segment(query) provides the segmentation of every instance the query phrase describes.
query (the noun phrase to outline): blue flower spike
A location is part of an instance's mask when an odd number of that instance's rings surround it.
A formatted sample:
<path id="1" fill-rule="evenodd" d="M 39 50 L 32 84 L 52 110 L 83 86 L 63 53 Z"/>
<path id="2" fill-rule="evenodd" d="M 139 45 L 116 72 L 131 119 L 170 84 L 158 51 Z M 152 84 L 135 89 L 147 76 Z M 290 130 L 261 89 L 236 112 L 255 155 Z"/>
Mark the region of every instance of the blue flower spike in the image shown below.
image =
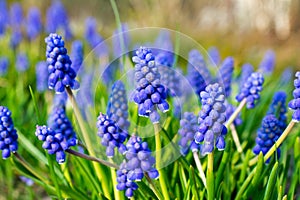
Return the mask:
<path id="1" fill-rule="evenodd" d="M 0 106 L 0 149 L 2 152 L 2 158 L 5 159 L 9 158 L 11 154 L 12 153 L 16 152 L 18 149 L 18 143 L 17 141 L 18 137 L 16 129 L 15 130 L 14 125 L 11 116 L 11 111 L 7 108 L 3 106 Z"/>
<path id="2" fill-rule="evenodd" d="M 287 120 L 286 111 L 287 113 L 286 98 L 287 96 L 285 92 L 281 91 L 279 91 L 274 94 L 272 102 L 267 113 L 268 114 L 272 114 L 277 117 L 278 121 L 278 125 L 281 133 L 284 131 L 287 126 Z"/>
<path id="3" fill-rule="evenodd" d="M 158 109 L 163 112 L 167 112 L 169 109 L 169 105 L 166 100 L 167 94 L 165 87 L 161 84 L 160 79 L 160 73 L 159 73 L 155 63 L 155 59 L 150 49 L 144 47 L 140 47 L 136 52 L 136 57 L 134 55 L 132 59 L 135 64 L 135 79 L 137 83 L 136 89 L 133 98 L 134 102 L 138 105 L 138 112 L 140 116 L 149 117 L 152 123 L 159 123 L 160 116 L 156 109 Z"/>
<path id="4" fill-rule="evenodd" d="M 295 88 L 293 92 L 293 97 L 295 98 L 291 100 L 288 105 L 290 109 L 294 111 L 293 115 L 292 116 L 292 120 L 297 123 L 300 121 L 300 71 L 299 71 L 295 73 L 296 79 L 294 80 L 294 84 Z"/>
<path id="5" fill-rule="evenodd" d="M 222 88 L 218 83 L 214 83 L 216 84 L 211 84 L 206 87 L 205 91 L 202 91 L 200 94 L 202 104 L 202 108 L 199 114 L 198 122 L 199 124 L 199 128 L 194 137 L 196 143 L 201 143 L 200 150 L 201 154 L 204 155 L 211 153 L 215 147 L 219 150 L 225 150 L 225 139 L 224 137 L 227 133 L 227 129 L 224 125 L 226 118 L 225 113 L 226 109 L 224 104 L 225 98 L 224 92 Z"/>
<path id="6" fill-rule="evenodd" d="M 71 68 L 72 63 L 67 53 L 67 48 L 66 50 L 64 42 L 62 38 L 62 37 L 55 33 L 51 33 L 46 39 L 45 37 L 45 41 L 47 45 L 46 53 L 48 68 L 49 75 L 48 80 L 48 85 L 49 89 L 53 89 L 57 92 L 55 93 L 60 93 L 64 92 L 66 87 L 70 87 L 71 89 L 75 90 L 79 88 L 79 82 L 75 80 L 76 76 L 76 73 L 72 67 Z"/>
<path id="7" fill-rule="evenodd" d="M 234 59 L 231 57 L 227 57 L 223 62 L 220 68 L 219 73 L 219 83 L 224 85 L 225 92 L 225 96 L 228 97 L 230 96 L 231 92 L 231 84 L 234 67 Z"/>
<path id="8" fill-rule="evenodd" d="M 123 162 L 120 166 L 120 167 L 117 171 L 117 181 L 118 183 L 116 187 L 118 191 L 119 189 L 120 191 L 125 190 L 125 195 L 129 198 L 133 196 L 133 192 L 138 189 L 138 185 L 133 181 L 128 179 L 128 172 L 129 172 L 126 168 L 126 162 Z"/>

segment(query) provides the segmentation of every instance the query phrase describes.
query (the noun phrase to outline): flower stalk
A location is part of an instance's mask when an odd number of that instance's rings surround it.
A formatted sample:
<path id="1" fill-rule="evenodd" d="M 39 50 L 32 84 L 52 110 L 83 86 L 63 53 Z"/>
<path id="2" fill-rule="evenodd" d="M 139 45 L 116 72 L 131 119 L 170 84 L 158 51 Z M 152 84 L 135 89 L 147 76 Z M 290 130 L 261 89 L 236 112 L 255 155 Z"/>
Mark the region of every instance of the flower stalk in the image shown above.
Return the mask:
<path id="1" fill-rule="evenodd" d="M 194 159 L 198 170 L 199 171 L 199 175 L 205 187 L 207 188 L 207 186 L 205 174 L 200 161 L 198 154 L 198 152 L 194 151 L 193 154 Z"/>

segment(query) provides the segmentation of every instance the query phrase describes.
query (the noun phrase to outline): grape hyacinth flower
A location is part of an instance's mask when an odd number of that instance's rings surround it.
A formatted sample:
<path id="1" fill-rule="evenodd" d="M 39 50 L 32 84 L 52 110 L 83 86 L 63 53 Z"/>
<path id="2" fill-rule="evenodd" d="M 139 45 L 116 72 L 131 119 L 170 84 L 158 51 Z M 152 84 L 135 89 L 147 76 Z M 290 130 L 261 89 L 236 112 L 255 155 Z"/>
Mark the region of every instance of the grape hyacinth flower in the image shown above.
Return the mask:
<path id="1" fill-rule="evenodd" d="M 174 55 L 173 53 L 168 51 L 161 50 L 158 52 L 160 52 L 159 54 L 155 56 L 155 60 L 156 64 L 158 67 L 161 66 L 165 66 L 172 67 L 174 62 Z"/>
<path id="2" fill-rule="evenodd" d="M 1 0 L 0 3 L 0 36 L 5 33 L 7 26 L 7 19 L 9 18 L 7 10 L 6 0 Z"/>
<path id="3" fill-rule="evenodd" d="M 117 81 L 113 84 L 111 93 L 109 99 L 107 110 L 107 114 L 109 118 L 116 122 L 119 128 L 126 131 L 130 125 L 130 123 L 128 120 L 128 104 L 126 92 L 124 84 L 120 81 Z"/>
<path id="4" fill-rule="evenodd" d="M 185 112 L 182 119 L 180 121 L 180 128 L 178 131 L 178 132 L 181 137 L 179 141 L 180 150 L 183 155 L 186 155 L 190 149 L 194 152 L 194 151 L 198 151 L 199 147 L 199 145 L 195 143 L 194 138 L 195 134 L 198 130 L 198 122 L 197 118 L 193 113 L 189 112 Z"/>
<path id="5" fill-rule="evenodd" d="M 292 67 L 288 67 L 282 72 L 280 80 L 280 85 L 283 85 L 290 84 L 291 81 L 290 81 L 293 77 L 293 71 Z"/>
<path id="6" fill-rule="evenodd" d="M 295 88 L 293 92 L 293 97 L 295 98 L 291 100 L 288 105 L 290 109 L 294 111 L 293 116 L 292 114 L 292 119 L 293 121 L 298 123 L 300 120 L 300 71 L 297 71 L 295 75 L 296 77 L 295 81 L 294 79 L 294 84 Z"/>
<path id="7" fill-rule="evenodd" d="M 202 104 L 202 108 L 199 114 L 198 122 L 200 126 L 194 137 L 196 143 L 204 143 L 200 147 L 201 155 L 205 155 L 212 152 L 216 146 L 220 150 L 224 150 L 225 146 L 225 141 L 224 137 L 227 133 L 227 128 L 223 124 L 226 120 L 225 112 L 226 110 L 224 103 L 225 99 L 223 88 L 217 83 L 214 84 L 211 84 L 206 87 L 205 91 L 202 91 L 200 94 Z"/>
<path id="8" fill-rule="evenodd" d="M 262 86 L 264 82 L 264 79 L 261 73 L 257 72 L 255 72 L 251 74 L 251 75 L 243 85 L 243 86 L 240 92 L 236 97 L 236 100 L 239 102 L 246 98 L 247 106 L 248 109 L 251 109 L 255 107 L 255 101 L 260 99 L 260 92 L 261 92 L 263 88 Z"/>
<path id="9" fill-rule="evenodd" d="M 18 46 L 22 39 L 21 26 L 22 26 L 23 14 L 22 8 L 20 4 L 19 3 L 15 3 L 11 5 L 10 10 L 10 23 L 12 30 L 12 32 L 10 42 L 11 47 L 14 49 Z"/>
<path id="10" fill-rule="evenodd" d="M 112 157 L 115 155 L 114 150 L 115 148 L 119 148 L 118 149 L 121 154 L 125 154 L 126 152 L 126 148 L 124 144 L 124 143 L 127 138 L 128 134 L 125 130 L 121 130 L 115 123 L 114 121 L 110 119 L 107 115 L 100 113 L 100 114 L 97 119 L 98 136 L 101 138 L 101 143 L 102 145 L 107 147 L 106 150 L 106 154 L 108 157 Z"/>
<path id="11" fill-rule="evenodd" d="M 252 65 L 248 63 L 244 64 L 242 67 L 241 74 L 239 80 L 240 91 L 242 89 L 243 85 L 251 75 L 254 71 L 254 69 Z"/>
<path id="12" fill-rule="evenodd" d="M 72 61 L 72 65 L 71 66 L 76 73 L 78 73 L 79 69 L 80 69 L 83 62 L 83 45 L 81 41 L 77 40 L 72 43 L 71 52 L 71 56 L 70 56 Z"/>
<path id="13" fill-rule="evenodd" d="M 47 90 L 48 86 L 48 70 L 47 63 L 43 61 L 36 63 L 36 83 L 37 89 L 39 92 L 43 92 L 43 91 Z"/>
<path id="14" fill-rule="evenodd" d="M 28 11 L 27 20 L 26 29 L 28 38 L 31 40 L 35 39 L 41 32 L 42 30 L 42 26 L 41 15 L 39 9 L 35 7 L 33 7 Z"/>
<path id="15" fill-rule="evenodd" d="M 257 155 L 261 152 L 262 152 L 264 156 L 273 145 L 279 137 L 281 134 L 280 128 L 278 125 L 278 120 L 274 115 L 270 114 L 267 114 L 263 119 L 261 127 L 258 131 L 257 137 L 256 140 L 256 144 L 254 148 L 253 147 L 253 152 Z M 276 150 L 279 151 L 279 149 Z"/>
<path id="16" fill-rule="evenodd" d="M 278 121 L 278 126 L 280 130 L 281 134 L 284 131 L 287 126 L 287 119 L 286 114 L 287 110 L 286 103 L 286 93 L 282 91 L 279 91 L 274 94 L 272 102 L 267 113 L 268 114 L 272 114 L 277 117 Z"/>
<path id="17" fill-rule="evenodd" d="M 219 65 L 221 60 L 219 52 L 217 48 L 215 47 L 210 47 L 208 50 L 208 54 L 211 61 L 212 62 L 213 62 L 212 64 L 217 66 Z"/>
<path id="18" fill-rule="evenodd" d="M 159 73 L 161 74 L 161 81 L 162 85 L 166 88 L 167 92 L 167 94 L 173 97 L 178 96 L 176 97 L 180 97 L 181 96 L 183 92 L 182 90 L 181 77 L 179 73 L 173 68 L 171 68 L 163 66 L 158 66 Z"/>
<path id="19" fill-rule="evenodd" d="M 57 133 L 53 130 L 50 128 L 46 126 L 38 126 L 37 124 L 35 134 L 40 141 L 43 141 L 43 143 L 42 147 L 47 150 L 49 154 L 56 154 L 56 161 L 60 164 L 64 163 L 66 155 L 65 156 L 65 151 L 71 147 L 73 143 L 71 145 L 67 142 L 65 137 L 63 137 L 62 133 Z"/>
<path id="20" fill-rule="evenodd" d="M 117 171 L 117 181 L 118 183 L 116 187 L 119 190 L 125 190 L 125 195 L 129 198 L 133 196 L 133 192 L 138 189 L 138 185 L 135 182 L 128 179 L 128 170 L 126 168 L 126 162 L 123 162 L 120 166 L 120 167 Z"/>
<path id="21" fill-rule="evenodd" d="M 18 72 L 25 72 L 29 67 L 28 59 L 26 54 L 22 53 L 20 53 L 17 55 L 16 62 L 16 68 Z"/>
<path id="22" fill-rule="evenodd" d="M 223 62 L 220 68 L 219 73 L 219 83 L 224 85 L 225 93 L 225 97 L 229 97 L 231 93 L 231 83 L 234 67 L 234 61 L 232 57 L 227 57 Z"/>
<path id="23" fill-rule="evenodd" d="M 113 53 L 115 58 L 118 58 L 124 54 L 128 52 L 128 48 L 130 43 L 130 37 L 128 31 L 128 25 L 124 23 L 122 23 L 120 28 L 117 28 L 114 32 L 113 38 L 112 39 L 113 49 Z M 123 48 L 121 44 L 121 39 L 122 37 L 123 46 Z"/>
<path id="24" fill-rule="evenodd" d="M 167 112 L 169 109 L 169 105 L 166 100 L 166 95 L 167 97 L 166 91 L 164 87 L 160 81 L 160 75 L 157 68 L 155 63 L 155 59 L 150 49 L 144 47 L 140 47 L 136 52 L 136 56 L 133 56 L 132 60 L 135 64 L 135 78 L 137 85 L 134 95 L 133 99 L 136 104 L 138 104 L 138 114 L 141 116 L 150 117 L 152 123 L 158 123 L 160 118 L 160 117 L 157 111 L 157 108 L 163 112 Z"/>
<path id="25" fill-rule="evenodd" d="M 226 101 L 225 100 L 226 113 L 225 111 L 226 115 L 226 119 L 229 119 L 236 109 L 236 107 Z M 242 122 L 242 121 L 240 113 L 235 120 L 233 122 L 234 125 L 237 126 L 243 123 Z"/>
<path id="26" fill-rule="evenodd" d="M 275 65 L 275 54 L 272 50 L 268 50 L 265 54 L 264 57 L 259 66 L 259 71 L 263 72 L 261 73 L 271 74 L 273 72 Z"/>
<path id="27" fill-rule="evenodd" d="M 2 150 L 2 158 L 5 159 L 6 159 L 11 156 L 10 155 L 18 150 L 18 143 L 17 141 L 18 137 L 16 129 L 15 130 L 14 125 L 11 116 L 11 111 L 7 108 L 3 106 L 0 106 L 0 150 Z"/>
<path id="28" fill-rule="evenodd" d="M 159 174 L 157 170 L 153 167 L 155 163 L 155 158 L 151 155 L 151 151 L 148 146 L 147 142 L 143 142 L 141 138 L 137 136 L 133 135 L 132 135 L 126 144 L 127 151 L 126 153 L 126 157 L 127 161 L 126 168 L 128 171 L 127 178 L 132 181 L 140 181 L 144 177 L 144 173 L 147 173 L 151 179 L 155 179 L 158 178 Z"/>
<path id="29" fill-rule="evenodd" d="M 75 80 L 76 74 L 76 72 L 72 69 L 71 65 L 72 63 L 67 53 L 67 49 L 64 46 L 64 41 L 63 41 L 61 36 L 60 36 L 55 33 L 51 33 L 45 40 L 47 47 L 46 53 L 48 68 L 49 76 L 48 81 L 48 85 L 49 89 L 55 89 L 56 93 L 60 93 L 64 92 L 65 88 L 66 87 L 70 87 L 72 89 L 78 89 L 79 87 L 79 83 Z"/>
<path id="30" fill-rule="evenodd" d="M 61 29 L 65 32 L 64 33 L 66 40 L 68 40 L 72 38 L 72 35 L 71 30 L 69 26 L 69 21 L 68 16 L 62 3 L 58 0 L 54 0 L 49 8 L 48 8 L 46 16 L 46 24 L 45 28 L 47 33 L 52 33 L 56 32 L 60 29 Z"/>
<path id="31" fill-rule="evenodd" d="M 88 117 L 86 116 L 90 113 L 90 109 L 89 108 L 93 107 L 94 103 L 93 88 L 93 80 L 94 76 L 93 71 L 89 72 L 86 72 L 82 74 L 81 84 L 81 88 L 78 92 L 76 96 L 76 98 L 78 105 L 81 110 L 84 117 Z"/>
<path id="32" fill-rule="evenodd" d="M 155 41 L 154 46 L 155 47 L 152 51 L 155 56 L 155 57 L 162 52 L 173 52 L 173 46 L 171 38 L 170 33 L 169 31 L 163 30 L 162 32 L 161 30 L 158 36 Z"/>
<path id="33" fill-rule="evenodd" d="M 65 109 L 65 105 L 63 104 L 59 104 L 55 106 L 54 106 L 48 120 L 48 127 L 52 129 L 56 134 L 59 134 L 59 136 L 64 143 L 61 143 L 61 145 L 65 145 L 68 147 L 62 147 L 64 148 L 68 148 L 72 146 L 76 146 L 77 144 L 77 139 L 75 131 L 74 132 L 73 127 L 67 116 Z"/>
<path id="34" fill-rule="evenodd" d="M 198 50 L 194 49 L 189 52 L 189 56 L 188 63 L 189 61 L 188 68 L 188 79 L 190 83 L 195 90 L 196 94 L 199 96 L 201 91 L 205 90 L 205 88 L 211 81 L 211 77 L 209 72 L 206 66 L 206 64 L 203 57 Z"/>
<path id="35" fill-rule="evenodd" d="M 6 75 L 7 73 L 9 63 L 8 58 L 4 57 L 1 57 L 0 60 L 0 76 Z"/>

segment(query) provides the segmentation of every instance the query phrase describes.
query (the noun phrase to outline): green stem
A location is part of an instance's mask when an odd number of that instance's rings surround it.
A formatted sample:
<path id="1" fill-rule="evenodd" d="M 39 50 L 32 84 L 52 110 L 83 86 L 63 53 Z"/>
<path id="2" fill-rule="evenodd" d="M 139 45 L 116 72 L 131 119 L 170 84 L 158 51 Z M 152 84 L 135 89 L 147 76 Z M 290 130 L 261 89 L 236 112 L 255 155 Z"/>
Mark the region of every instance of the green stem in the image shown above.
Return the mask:
<path id="1" fill-rule="evenodd" d="M 160 130 L 161 128 L 159 123 L 155 123 L 154 125 L 153 123 L 155 134 L 156 152 L 156 165 L 160 175 L 159 180 L 163 195 L 165 200 L 169 200 L 169 196 L 167 186 L 166 184 L 164 171 L 161 168 L 161 147 Z"/>
<path id="2" fill-rule="evenodd" d="M 112 181 L 113 185 L 114 199 L 116 200 L 120 200 L 121 198 L 120 191 L 118 191 L 116 187 L 118 183 L 117 184 L 117 180 L 116 171 L 112 168 L 110 168 Z"/>
<path id="3" fill-rule="evenodd" d="M 240 142 L 237 131 L 234 124 L 230 124 L 230 127 L 233 139 L 235 144 L 237 148 L 237 151 L 241 154 L 243 161 L 244 159 L 244 155 L 242 147 L 240 143 Z"/>
<path id="4" fill-rule="evenodd" d="M 245 105 L 246 105 L 247 101 L 245 97 L 240 103 L 239 105 L 234 112 L 226 122 L 225 125 L 228 130 L 229 128 L 229 127 L 234 121 L 242 109 Z"/>
<path id="5" fill-rule="evenodd" d="M 148 175 L 149 174 L 145 173 L 145 177 L 148 182 L 150 185 L 151 190 L 152 190 L 159 200 L 163 200 L 164 199 L 162 195 L 155 185 L 152 180 Z"/>
<path id="6" fill-rule="evenodd" d="M 92 142 L 84 123 L 84 121 L 81 114 L 75 99 L 72 90 L 69 88 L 71 87 L 66 87 L 66 90 L 69 98 L 73 107 L 74 113 L 78 122 L 80 128 L 82 132 L 83 138 L 86 145 L 88 151 L 91 156 L 95 157 L 96 154 L 92 147 Z M 108 181 L 108 177 L 105 172 L 103 168 L 97 164 L 98 163 L 93 162 L 93 165 L 95 169 L 97 175 L 100 180 L 103 190 L 105 196 L 111 199 L 111 197 Z"/>
<path id="7" fill-rule="evenodd" d="M 54 167 L 53 162 L 51 159 L 49 154 L 47 153 L 48 164 L 52 180 L 54 184 L 57 195 L 59 200 L 62 199 L 63 199 L 62 196 L 60 188 L 57 181 L 57 177 L 54 171 Z"/>
<path id="8" fill-rule="evenodd" d="M 237 200 L 241 199 L 241 198 L 244 193 L 244 192 L 249 184 L 253 177 L 256 172 L 256 166 L 252 171 L 247 177 L 247 178 L 243 183 L 240 189 L 237 194 L 235 199 Z"/>
<path id="9" fill-rule="evenodd" d="M 213 152 L 212 152 L 208 154 L 208 159 L 207 174 L 207 178 L 208 178 L 207 182 L 207 186 L 208 200 L 214 200 L 214 182 L 213 165 L 214 157 Z"/>
<path id="10" fill-rule="evenodd" d="M 198 171 L 199 171 L 199 175 L 205 187 L 207 188 L 207 186 L 205 174 L 202 167 L 198 154 L 199 153 L 195 151 L 194 153 L 193 151 L 193 155 Z"/>

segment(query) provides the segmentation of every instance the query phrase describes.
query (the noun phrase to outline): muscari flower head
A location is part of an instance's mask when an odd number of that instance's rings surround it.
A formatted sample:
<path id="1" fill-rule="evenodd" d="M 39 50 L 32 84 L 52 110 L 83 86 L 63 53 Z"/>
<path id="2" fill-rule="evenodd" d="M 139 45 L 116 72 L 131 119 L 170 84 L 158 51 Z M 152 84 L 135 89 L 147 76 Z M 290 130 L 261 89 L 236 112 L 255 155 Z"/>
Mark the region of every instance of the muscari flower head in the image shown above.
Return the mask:
<path id="1" fill-rule="evenodd" d="M 181 152 L 184 155 L 186 155 L 190 149 L 193 151 L 198 151 L 199 147 L 199 145 L 195 143 L 194 138 L 195 134 L 198 130 L 198 123 L 197 118 L 193 113 L 189 112 L 185 112 L 182 119 L 180 121 L 180 128 L 178 131 L 178 132 L 181 137 L 179 141 L 179 144 Z"/>
<path id="2" fill-rule="evenodd" d="M 10 10 L 10 24 L 13 29 L 17 28 L 18 29 L 20 28 L 22 23 L 23 17 L 23 13 L 21 5 L 19 3 L 15 3 L 11 5 Z"/>
<path id="3" fill-rule="evenodd" d="M 243 65 L 242 68 L 239 82 L 240 90 L 242 89 L 243 85 L 251 75 L 254 71 L 254 69 L 252 65 L 248 63 L 247 63 Z"/>
<path id="4" fill-rule="evenodd" d="M 124 84 L 120 81 L 117 81 L 113 84 L 111 93 L 109 97 L 109 100 L 107 108 L 107 114 L 109 118 L 116 122 L 117 125 L 123 130 L 128 130 L 129 125 L 130 127 L 130 123 L 128 120 L 128 104 L 126 92 Z"/>
<path id="5" fill-rule="evenodd" d="M 79 87 L 79 83 L 75 80 L 76 74 L 76 72 L 72 69 L 71 65 L 72 63 L 67 53 L 67 49 L 64 46 L 64 41 L 63 41 L 61 36 L 60 36 L 55 33 L 51 33 L 45 40 L 47 47 L 46 53 L 48 68 L 49 76 L 48 81 L 48 85 L 49 89 L 54 89 L 58 93 L 62 93 L 65 89 L 65 87 L 69 87 L 72 89 L 78 89 Z"/>
<path id="6" fill-rule="evenodd" d="M 170 34 L 170 32 L 168 31 L 163 30 L 162 32 L 161 30 L 158 36 L 155 41 L 154 46 L 155 47 L 152 52 L 155 56 L 155 57 L 162 52 L 173 52 L 173 46 Z"/>
<path id="7" fill-rule="evenodd" d="M 124 143 L 127 138 L 128 134 L 125 130 L 121 130 L 115 123 L 114 121 L 110 119 L 107 115 L 100 113 L 97 120 L 98 135 L 101 139 L 101 143 L 102 145 L 107 147 L 106 150 L 106 155 L 109 157 L 113 157 L 115 154 L 113 149 L 118 148 L 119 152 L 122 154 L 126 153 L 126 148 L 124 144 Z"/>
<path id="8" fill-rule="evenodd" d="M 3 106 L 0 106 L 0 150 L 2 150 L 2 158 L 5 159 L 6 159 L 11 156 L 10 155 L 18 150 L 18 145 L 17 141 L 18 137 L 16 129 L 15 130 L 14 125 L 11 116 L 11 111 L 7 108 Z"/>
<path id="9" fill-rule="evenodd" d="M 274 115 L 270 114 L 269 114 L 264 117 L 262 122 L 261 127 L 258 131 L 258 133 L 256 139 L 256 144 L 254 148 L 253 147 L 253 152 L 257 155 L 261 152 L 262 152 L 264 156 L 273 145 L 279 137 L 281 134 L 280 128 L 279 128 L 278 124 L 278 120 Z M 277 152 L 279 150 L 278 148 Z"/>
<path id="10" fill-rule="evenodd" d="M 275 54 L 272 50 L 268 50 L 265 54 L 264 57 L 259 66 L 259 71 L 263 72 L 261 73 L 271 74 L 273 72 L 275 65 Z"/>
<path id="11" fill-rule="evenodd" d="M 26 29 L 28 38 L 31 40 L 35 39 L 40 33 L 41 33 L 42 29 L 41 15 L 39 9 L 35 7 L 33 7 L 28 11 L 27 20 Z"/>
<path id="12" fill-rule="evenodd" d="M 1 57 L 0 60 L 0 76 L 6 75 L 8 68 L 9 63 L 8 58 L 4 57 Z"/>
<path id="13" fill-rule="evenodd" d="M 48 87 L 48 70 L 47 63 L 43 61 L 36 63 L 36 83 L 37 89 L 40 93 L 41 92 L 45 91 Z"/>
<path id="14" fill-rule="evenodd" d="M 8 23 L 7 22 L 8 17 L 9 19 L 7 10 L 6 0 L 1 0 L 0 3 L 0 36 L 4 33 L 5 33 L 7 26 Z"/>
<path id="15" fill-rule="evenodd" d="M 288 67 L 282 72 L 281 76 L 280 81 L 281 84 L 279 85 L 283 85 L 290 84 L 290 80 L 292 79 L 293 75 L 293 71 L 292 67 Z"/>
<path id="16" fill-rule="evenodd" d="M 198 124 L 199 122 L 199 128 L 194 137 L 196 143 L 202 143 L 200 147 L 201 155 L 205 155 L 212 152 L 216 146 L 220 150 L 224 150 L 225 146 L 225 141 L 224 136 L 226 135 L 227 131 L 226 127 L 222 124 L 226 121 L 225 113 L 226 109 L 224 104 L 225 98 L 223 89 L 222 89 L 217 82 L 216 84 L 211 84 L 207 86 L 205 90 L 200 93 L 202 105 L 202 109 L 199 113 Z"/>
<path id="17" fill-rule="evenodd" d="M 28 59 L 26 54 L 22 53 L 19 53 L 17 56 L 16 61 L 16 65 L 17 71 L 22 72 L 26 71 L 29 67 Z"/>
<path id="18" fill-rule="evenodd" d="M 198 50 L 194 49 L 189 52 L 188 67 L 188 72 L 187 76 L 190 83 L 195 90 L 196 94 L 199 95 L 201 91 L 205 90 L 205 88 L 211 81 L 211 77 L 209 72 L 206 66 L 206 64 L 203 57 Z"/>
<path id="19" fill-rule="evenodd" d="M 80 69 L 83 62 L 83 45 L 81 41 L 77 40 L 72 43 L 71 52 L 71 56 L 70 56 L 72 61 L 72 65 L 71 66 L 76 73 L 78 73 L 79 69 Z"/>
<path id="20" fill-rule="evenodd" d="M 128 52 L 128 48 L 130 43 L 130 37 L 128 31 L 128 25 L 123 23 L 120 28 L 118 28 L 114 31 L 114 35 L 112 39 L 113 49 L 113 53 L 115 58 L 117 58 Z M 121 39 L 122 37 L 123 47 L 121 44 Z"/>
<path id="21" fill-rule="evenodd" d="M 11 48 L 15 50 L 22 40 L 22 35 L 21 30 L 17 29 L 18 30 L 13 30 L 11 34 L 10 43 Z"/>
<path id="22" fill-rule="evenodd" d="M 226 112 L 226 119 L 229 119 L 234 112 L 236 108 L 236 107 L 226 101 L 225 100 L 225 105 L 226 109 L 225 114 Z M 241 114 L 239 112 L 239 114 L 233 122 L 234 125 L 237 126 L 241 124 L 242 124 Z"/>
<path id="23" fill-rule="evenodd" d="M 135 182 L 128 179 L 128 170 L 126 168 L 126 162 L 123 162 L 120 166 L 120 167 L 117 171 L 117 181 L 118 183 L 116 187 L 119 191 L 125 190 L 125 195 L 129 198 L 133 196 L 133 192 L 138 189 L 138 185 Z"/>
<path id="24" fill-rule="evenodd" d="M 133 56 L 132 60 L 135 64 L 135 78 L 137 85 L 134 95 L 133 99 L 136 104 L 138 104 L 138 112 L 140 116 L 150 117 L 152 123 L 158 123 L 160 118 L 160 117 L 157 111 L 157 108 L 163 112 L 167 112 L 169 109 L 169 105 L 166 100 L 166 96 L 167 96 L 165 87 L 161 84 L 160 79 L 160 73 L 159 73 L 155 63 L 155 59 L 150 49 L 144 47 L 140 47 L 136 52 L 136 56 Z"/>
<path id="25" fill-rule="evenodd" d="M 126 144 L 127 151 L 125 156 L 126 156 L 127 161 L 126 165 L 126 169 L 128 170 L 127 178 L 132 181 L 139 181 L 144 177 L 144 173 L 148 173 L 149 177 L 152 179 L 158 178 L 159 174 L 157 170 L 157 169 L 154 168 L 155 162 L 155 158 L 151 155 L 151 151 L 148 146 L 147 142 L 143 142 L 141 138 L 137 136 L 133 135 L 132 135 Z"/>
<path id="26" fill-rule="evenodd" d="M 163 50 L 160 50 L 158 54 L 155 57 L 155 61 L 157 66 L 165 66 L 172 67 L 174 62 L 174 54 L 171 52 Z"/>
<path id="27" fill-rule="evenodd" d="M 267 113 L 268 114 L 272 114 L 277 117 L 278 121 L 278 126 L 280 130 L 280 132 L 283 132 L 285 129 L 287 125 L 287 119 L 286 114 L 287 110 L 286 103 L 286 93 L 282 91 L 279 91 L 274 94 L 272 102 Z"/>
<path id="28" fill-rule="evenodd" d="M 294 111 L 293 115 L 292 116 L 292 120 L 295 122 L 299 122 L 300 120 L 300 71 L 299 71 L 295 73 L 296 79 L 294 80 L 294 84 L 295 88 L 293 92 L 293 95 L 294 99 L 290 101 L 288 105 L 290 109 Z"/>
<path id="29" fill-rule="evenodd" d="M 88 113 L 90 113 L 90 109 L 89 108 L 93 107 L 94 103 L 93 88 L 93 80 L 94 76 L 93 71 L 89 72 L 86 72 L 82 74 L 81 84 L 81 88 L 78 92 L 76 96 L 76 99 L 80 109 L 81 109 L 82 113 L 84 117 L 87 117 Z"/>
<path id="30" fill-rule="evenodd" d="M 234 61 L 232 57 L 227 57 L 223 62 L 220 68 L 219 73 L 219 83 L 224 85 L 225 92 L 225 96 L 228 97 L 230 96 L 231 92 L 231 83 L 234 67 Z"/>
<path id="31" fill-rule="evenodd" d="M 215 47 L 211 47 L 208 49 L 208 53 L 209 57 L 213 63 L 211 63 L 218 66 L 219 65 L 221 60 L 219 52 L 217 48 Z"/>
<path id="32" fill-rule="evenodd" d="M 180 97 L 181 96 L 183 92 L 182 90 L 181 77 L 179 73 L 173 68 L 171 68 L 163 66 L 158 66 L 159 73 L 161 74 L 161 81 L 162 85 L 166 88 L 167 92 L 167 94 L 173 97 L 178 96 L 176 97 Z"/>
<path id="33" fill-rule="evenodd" d="M 48 8 L 46 16 L 46 24 L 45 28 L 48 33 L 51 33 L 56 32 L 60 29 L 62 29 L 64 32 L 65 37 L 67 40 L 73 37 L 69 26 L 69 22 L 67 13 L 63 5 L 59 0 L 54 0 L 56 1 L 52 1 L 52 3 L 50 7 Z"/>
<path id="34" fill-rule="evenodd" d="M 236 100 L 239 102 L 246 98 L 247 104 L 247 108 L 250 109 L 255 107 L 255 101 L 259 99 L 260 97 L 260 92 L 261 92 L 263 88 L 262 86 L 264 82 L 264 79 L 261 73 L 257 72 L 255 72 L 251 74 L 251 75 L 243 85 L 243 86 L 240 92 L 236 97 Z"/>

